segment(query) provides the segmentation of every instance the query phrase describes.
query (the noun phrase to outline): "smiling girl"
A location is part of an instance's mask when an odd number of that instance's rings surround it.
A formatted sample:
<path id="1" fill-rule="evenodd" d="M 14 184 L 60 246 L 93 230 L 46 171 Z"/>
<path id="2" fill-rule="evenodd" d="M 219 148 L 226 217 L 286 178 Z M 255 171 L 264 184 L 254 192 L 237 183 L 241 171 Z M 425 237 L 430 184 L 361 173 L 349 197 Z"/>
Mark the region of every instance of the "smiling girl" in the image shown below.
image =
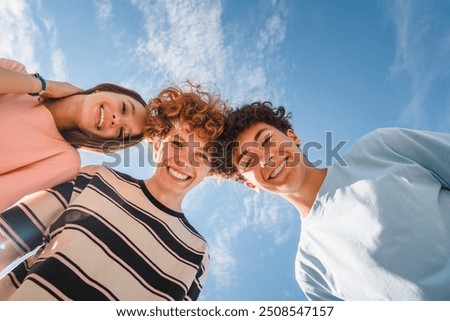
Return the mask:
<path id="1" fill-rule="evenodd" d="M 84 92 L 69 83 L 45 80 L 40 74 L 29 74 L 22 63 L 7 59 L 0 59 L 0 134 L 3 138 L 0 142 L 0 211 L 4 210 L 28 194 L 68 181 L 77 175 L 80 165 L 79 148 L 100 152 L 110 152 L 136 144 L 141 140 L 146 116 L 145 102 L 139 94 L 131 90 L 112 84 L 101 84 Z"/>

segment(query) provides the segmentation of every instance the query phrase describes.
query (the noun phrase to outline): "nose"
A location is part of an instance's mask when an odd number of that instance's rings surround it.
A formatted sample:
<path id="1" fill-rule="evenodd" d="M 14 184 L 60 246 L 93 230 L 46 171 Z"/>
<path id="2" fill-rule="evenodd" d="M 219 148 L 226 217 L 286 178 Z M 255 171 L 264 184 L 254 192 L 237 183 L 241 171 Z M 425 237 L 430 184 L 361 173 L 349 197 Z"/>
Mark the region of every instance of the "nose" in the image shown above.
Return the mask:
<path id="1" fill-rule="evenodd" d="M 119 114 L 118 113 L 114 113 L 113 115 L 112 113 L 111 122 L 111 127 L 114 127 L 112 128 L 119 126 L 121 123 L 121 118 Z"/>
<path id="2" fill-rule="evenodd" d="M 274 163 L 273 161 L 274 155 L 270 151 L 266 153 L 264 153 L 263 152 L 262 157 L 260 161 L 260 165 L 262 168 L 267 167 L 274 167 Z"/>

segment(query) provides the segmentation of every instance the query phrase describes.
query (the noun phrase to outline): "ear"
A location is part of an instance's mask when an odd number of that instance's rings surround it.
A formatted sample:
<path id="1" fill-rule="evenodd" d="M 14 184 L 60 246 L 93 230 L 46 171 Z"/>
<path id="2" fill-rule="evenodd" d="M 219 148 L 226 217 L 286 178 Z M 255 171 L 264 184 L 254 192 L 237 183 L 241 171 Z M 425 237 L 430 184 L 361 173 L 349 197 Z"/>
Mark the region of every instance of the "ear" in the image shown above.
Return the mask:
<path id="1" fill-rule="evenodd" d="M 285 134 L 293 140 L 295 144 L 299 146 L 300 144 L 301 146 L 301 140 L 294 131 L 295 130 L 289 129 L 288 129 L 287 133 Z"/>
<path id="2" fill-rule="evenodd" d="M 260 192 L 260 188 L 256 186 L 250 182 L 249 181 L 245 181 L 244 184 L 246 187 L 257 192 L 258 193 Z"/>

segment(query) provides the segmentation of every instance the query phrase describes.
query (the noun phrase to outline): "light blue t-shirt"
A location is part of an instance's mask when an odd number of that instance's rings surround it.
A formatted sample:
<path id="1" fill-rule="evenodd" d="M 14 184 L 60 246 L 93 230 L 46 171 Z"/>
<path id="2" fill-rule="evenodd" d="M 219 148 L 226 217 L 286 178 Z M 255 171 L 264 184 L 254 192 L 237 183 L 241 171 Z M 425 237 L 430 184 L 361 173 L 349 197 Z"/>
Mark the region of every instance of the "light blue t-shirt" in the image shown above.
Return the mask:
<path id="1" fill-rule="evenodd" d="M 391 128 L 373 131 L 360 139 L 343 158 L 347 166 L 335 165 L 330 167 L 309 215 L 302 222 L 301 234 L 296 262 L 297 281 L 309 299 L 314 300 L 450 300 L 450 134 Z"/>

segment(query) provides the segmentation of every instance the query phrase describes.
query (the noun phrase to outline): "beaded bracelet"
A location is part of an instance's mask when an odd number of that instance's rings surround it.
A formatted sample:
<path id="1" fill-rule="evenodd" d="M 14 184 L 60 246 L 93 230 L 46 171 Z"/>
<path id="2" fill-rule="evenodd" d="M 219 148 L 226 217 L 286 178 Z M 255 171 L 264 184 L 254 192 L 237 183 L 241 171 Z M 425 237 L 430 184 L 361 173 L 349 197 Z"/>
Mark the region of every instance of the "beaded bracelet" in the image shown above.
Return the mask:
<path id="1" fill-rule="evenodd" d="M 38 73 L 36 73 L 32 75 L 40 80 L 42 85 L 42 89 L 37 93 L 29 93 L 30 96 L 40 96 L 45 92 L 47 85 L 45 79 Z"/>

